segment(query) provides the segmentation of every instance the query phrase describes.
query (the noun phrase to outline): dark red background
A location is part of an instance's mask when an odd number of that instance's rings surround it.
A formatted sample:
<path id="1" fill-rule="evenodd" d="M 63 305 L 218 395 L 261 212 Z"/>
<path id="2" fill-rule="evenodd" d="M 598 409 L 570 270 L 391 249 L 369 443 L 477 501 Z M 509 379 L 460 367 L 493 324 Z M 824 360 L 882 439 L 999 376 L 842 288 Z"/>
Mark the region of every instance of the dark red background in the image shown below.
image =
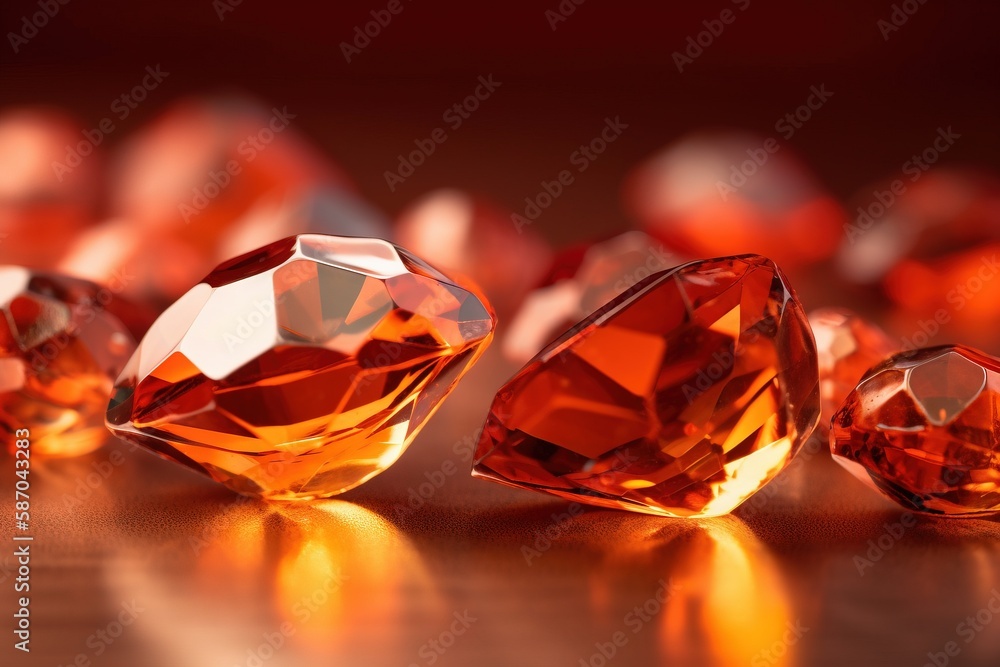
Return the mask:
<path id="1" fill-rule="evenodd" d="M 338 47 L 386 1 L 340 4 L 244 0 L 220 22 L 211 0 L 162 3 L 72 1 L 15 55 L 5 34 L 20 27 L 21 16 L 38 10 L 36 3 L 19 0 L 3 6 L 2 85 L 4 104 L 49 103 L 73 109 L 89 127 L 105 116 L 112 101 L 141 80 L 144 66 L 160 64 L 171 76 L 108 139 L 112 146 L 179 95 L 229 88 L 252 94 L 299 115 L 294 124 L 351 172 L 365 195 L 392 215 L 429 188 L 451 185 L 486 193 L 513 210 L 567 164 L 570 152 L 597 134 L 605 116 L 619 115 L 631 127 L 545 214 L 537 228 L 554 240 L 567 241 L 587 231 L 625 224 L 618 195 L 622 177 L 633 163 L 688 130 L 705 127 L 738 127 L 774 135 L 774 121 L 806 100 L 811 84 L 825 84 L 835 95 L 791 141 L 836 195 L 847 197 L 874 179 L 894 175 L 909 156 L 931 144 L 937 127 L 950 125 L 963 137 L 943 160 L 1000 167 L 1000 137 L 997 130 L 1000 5 L 990 2 L 927 2 L 886 42 L 875 22 L 889 17 L 894 3 L 850 1 L 822 3 L 756 0 L 680 75 L 670 55 L 732 3 L 585 2 L 553 32 L 543 12 L 559 3 L 458 3 L 404 2 L 404 10 L 348 65 Z M 404 184 L 391 194 L 382 173 L 396 167 L 396 156 L 442 123 L 441 112 L 473 90 L 478 75 L 492 74 L 503 86 Z"/>

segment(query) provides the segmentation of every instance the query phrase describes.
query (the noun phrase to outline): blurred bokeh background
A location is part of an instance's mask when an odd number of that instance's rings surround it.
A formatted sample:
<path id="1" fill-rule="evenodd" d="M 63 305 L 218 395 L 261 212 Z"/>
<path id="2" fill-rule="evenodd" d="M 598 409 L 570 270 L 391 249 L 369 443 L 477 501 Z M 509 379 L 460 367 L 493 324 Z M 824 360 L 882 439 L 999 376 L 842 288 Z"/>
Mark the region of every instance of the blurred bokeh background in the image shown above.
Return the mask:
<path id="1" fill-rule="evenodd" d="M 723 0 L 715 3 L 587 2 L 510 3 L 420 2 L 321 3 L 208 0 L 161 3 L 13 0 L 0 8 L 0 263 L 52 269 L 109 283 L 127 274 L 121 291 L 154 315 L 222 260 L 290 233 L 320 231 L 388 237 L 481 286 L 500 312 L 500 340 L 397 466 L 340 500 L 300 512 L 240 502 L 213 484 L 112 442 L 88 456 L 39 464 L 38 653 L 14 664 L 69 664 L 78 654 L 104 665 L 249 665 L 264 635 L 294 620 L 299 633 L 268 664 L 595 665 L 634 603 L 654 600 L 663 580 L 686 586 L 618 657 L 620 664 L 919 664 L 955 638 L 955 624 L 987 603 L 1000 579 L 996 521 L 926 522 L 880 551 L 877 576 L 856 567 L 899 521 L 898 511 L 835 468 L 821 447 L 775 482 L 774 493 L 720 521 L 683 524 L 601 511 L 564 523 L 565 503 L 468 480 L 466 452 L 495 389 L 546 340 L 649 270 L 691 258 L 750 251 L 770 254 L 788 271 L 807 308 L 847 306 L 889 331 L 888 349 L 960 341 L 1000 355 L 1000 263 L 1000 133 L 997 121 L 1000 4 L 986 2 Z M 87 639 L 136 595 L 148 610 L 123 640 L 99 655 Z M 482 621 L 446 655 L 423 648 L 470 608 Z M 1000 646 L 993 626 L 953 664 L 995 665 Z M 539 565 L 524 562 L 522 548 L 555 524 L 558 536 Z M 414 507 L 411 494 L 450 462 L 461 472 Z M 94 488 L 79 483 L 117 452 L 124 459 Z M 621 237 L 594 254 L 589 244 L 632 229 L 650 235 Z M 320 591 L 325 601 L 303 621 L 300 604 Z"/>

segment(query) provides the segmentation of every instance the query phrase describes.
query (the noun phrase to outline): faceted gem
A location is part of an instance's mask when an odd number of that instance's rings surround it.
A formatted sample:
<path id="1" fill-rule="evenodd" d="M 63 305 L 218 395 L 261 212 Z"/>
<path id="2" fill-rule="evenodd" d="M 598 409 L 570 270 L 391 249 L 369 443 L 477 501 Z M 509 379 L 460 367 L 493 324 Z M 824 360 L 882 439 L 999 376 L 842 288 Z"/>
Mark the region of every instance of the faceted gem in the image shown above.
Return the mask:
<path id="1" fill-rule="evenodd" d="M 765 257 L 748 255 L 692 262 L 648 277 L 579 323 L 532 359 L 496 396 L 477 447 L 472 474 L 510 485 L 538 490 L 580 502 L 670 516 L 715 516 L 731 511 L 781 471 L 816 426 L 820 411 L 816 352 L 806 318 L 780 270 Z"/>
<path id="2" fill-rule="evenodd" d="M 32 452 L 38 455 L 75 456 L 100 447 L 108 436 L 104 426 L 104 410 L 114 380 L 135 348 L 135 339 L 114 312 L 123 306 L 111 291 L 89 282 L 12 266 L 0 266 L 0 428 L 10 436 L 20 429 L 29 429 Z M 8 437 L 8 443 L 13 447 L 14 437 Z"/>
<path id="3" fill-rule="evenodd" d="M 117 435 L 198 470 L 238 492 L 283 500 L 329 497 L 358 485 L 392 464 L 491 339 L 494 322 L 489 306 L 400 247 L 381 240 L 313 235 L 293 236 L 222 264 L 156 320 L 117 381 L 108 410 L 108 427 Z"/>
<path id="4" fill-rule="evenodd" d="M 510 360 L 523 364 L 536 354 L 543 346 L 569 327 L 650 275 L 680 264 L 682 260 L 658 241 L 640 231 L 630 231 L 601 241 L 567 249 L 556 256 L 548 278 L 525 298 L 503 337 L 503 352 Z"/>
<path id="5" fill-rule="evenodd" d="M 509 214 L 492 204 L 456 190 L 446 189 L 429 193 L 402 213 L 397 222 L 395 238 L 399 244 L 411 250 L 435 266 L 450 273 L 466 277 L 481 288 L 502 315 L 513 312 L 526 293 L 538 283 L 551 259 L 551 251 L 543 239 L 529 227 L 517 227 Z"/>
<path id="6" fill-rule="evenodd" d="M 830 443 L 835 460 L 857 477 L 906 508 L 927 513 L 968 516 L 1000 511 L 1000 429 L 996 417 L 1000 408 L 1000 360 L 974 349 L 961 346 L 941 346 L 897 354 L 868 373 L 834 416 Z"/>
<path id="7" fill-rule="evenodd" d="M 101 172 L 101 158 L 85 138 L 79 125 L 73 120 L 56 111 L 28 108 L 10 110 L 0 116 L 0 263 L 8 262 L 34 268 L 51 269 L 75 235 L 94 221 L 99 190 L 98 179 Z M 82 144 L 87 155 L 80 155 L 77 148 Z"/>
<path id="8" fill-rule="evenodd" d="M 826 425 L 867 370 L 879 364 L 899 350 L 900 346 L 889 337 L 881 328 L 850 311 L 838 308 L 823 308 L 810 313 L 808 317 L 816 343 L 818 359 L 822 405 L 822 422 Z"/>
<path id="9" fill-rule="evenodd" d="M 833 196 L 826 192 L 803 162 L 785 145 L 776 152 L 767 148 L 774 139 L 742 133 L 700 133 L 687 136 L 646 160 L 630 175 L 624 191 L 626 208 L 643 228 L 687 256 L 708 257 L 752 251 L 766 255 L 790 271 L 829 257 L 837 250 L 845 220 L 843 209 Z"/>

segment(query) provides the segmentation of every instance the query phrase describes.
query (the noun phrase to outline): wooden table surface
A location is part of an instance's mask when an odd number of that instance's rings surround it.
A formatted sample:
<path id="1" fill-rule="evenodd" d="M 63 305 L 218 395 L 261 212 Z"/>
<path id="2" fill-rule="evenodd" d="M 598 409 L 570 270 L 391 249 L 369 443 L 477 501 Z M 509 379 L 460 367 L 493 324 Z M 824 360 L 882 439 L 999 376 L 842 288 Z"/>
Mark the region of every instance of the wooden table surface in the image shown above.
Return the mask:
<path id="1" fill-rule="evenodd" d="M 500 361 L 495 347 L 452 396 L 396 466 L 340 499 L 288 507 L 243 499 L 204 478 L 115 440 L 95 454 L 73 460 L 35 461 L 32 475 L 31 654 L 13 651 L 10 631 L 4 633 L 3 665 L 142 667 L 474 666 L 752 665 L 944 665 L 997 667 L 1000 655 L 1000 606 L 1000 525 L 994 520 L 910 519 L 831 462 L 825 446 L 805 451 L 783 475 L 729 517 L 709 520 L 675 520 L 583 507 L 469 478 L 469 450 L 493 393 L 513 369 Z M 5 627 L 11 626 L 17 563 L 6 546 L 1 571 Z M 3 514 L 13 516 L 12 484 L 4 482 Z M 13 480 L 13 463 L 6 457 L 2 466 Z"/>

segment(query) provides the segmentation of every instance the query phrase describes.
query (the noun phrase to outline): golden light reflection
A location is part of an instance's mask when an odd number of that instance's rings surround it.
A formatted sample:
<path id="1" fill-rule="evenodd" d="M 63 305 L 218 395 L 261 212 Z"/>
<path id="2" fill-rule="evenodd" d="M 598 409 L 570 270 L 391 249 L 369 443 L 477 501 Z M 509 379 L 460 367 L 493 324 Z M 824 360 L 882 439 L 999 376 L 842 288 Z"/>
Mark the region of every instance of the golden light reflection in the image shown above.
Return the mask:
<path id="1" fill-rule="evenodd" d="M 668 601 L 661 622 L 662 653 L 669 658 L 683 657 L 695 646 L 711 655 L 717 665 L 767 664 L 774 666 L 794 664 L 794 641 L 800 638 L 789 631 L 797 626 L 778 569 L 764 546 L 750 532 L 735 521 L 702 524 L 693 536 L 672 577 L 677 589 Z"/>
<path id="2" fill-rule="evenodd" d="M 727 518 L 692 521 L 679 528 L 650 522 L 648 531 L 636 530 L 624 549 L 618 548 L 592 580 L 590 599 L 598 615 L 613 622 L 624 611 L 622 630 L 635 643 L 656 643 L 649 651 L 661 655 L 661 664 L 709 664 L 721 666 L 767 665 L 773 667 L 796 665 L 797 646 L 804 633 L 801 628 L 809 625 L 796 616 L 779 568 L 765 546 L 739 520 Z M 659 581 L 650 577 L 639 586 L 633 575 L 619 573 L 640 572 L 658 573 Z M 657 636 L 644 637 L 647 630 Z"/>
<path id="3" fill-rule="evenodd" d="M 104 574 L 112 591 L 126 599 L 153 601 L 136 627 L 170 664 L 183 664 L 182 657 L 191 655 L 192 646 L 177 646 L 176 636 L 191 637 L 207 664 L 246 664 L 250 656 L 274 653 L 273 665 L 295 665 L 321 657 L 361 660 L 376 647 L 390 655 L 408 652 L 415 639 L 406 633 L 386 640 L 383 628 L 404 626 L 414 617 L 440 618 L 448 613 L 419 555 L 410 542 L 378 514 L 346 502 L 333 501 L 293 507 L 237 499 L 230 507 L 216 508 L 205 522 L 189 524 L 167 544 L 140 546 L 145 555 L 137 569 L 135 552 L 111 559 Z"/>

